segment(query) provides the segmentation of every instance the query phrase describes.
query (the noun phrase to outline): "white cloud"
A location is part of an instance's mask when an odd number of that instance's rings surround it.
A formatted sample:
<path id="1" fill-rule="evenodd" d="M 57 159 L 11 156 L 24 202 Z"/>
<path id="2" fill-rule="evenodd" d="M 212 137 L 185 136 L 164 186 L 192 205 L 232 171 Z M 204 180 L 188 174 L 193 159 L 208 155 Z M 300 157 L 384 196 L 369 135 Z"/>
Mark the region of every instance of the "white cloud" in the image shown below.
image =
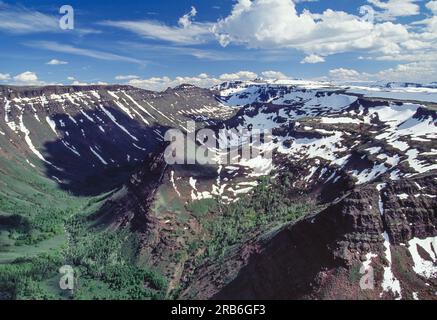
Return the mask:
<path id="1" fill-rule="evenodd" d="M 385 10 L 381 12 L 377 12 L 376 17 L 377 17 L 383 20 L 389 20 L 393 19 L 397 17 L 411 16 L 420 14 L 420 6 L 417 4 L 418 0 L 390 0 L 386 1 L 374 0 L 368 0 L 368 4 L 369 3 L 380 9 Z"/>
<path id="2" fill-rule="evenodd" d="M 118 75 L 114 78 L 117 80 L 127 80 L 138 79 L 139 77 L 140 76 L 132 75 Z"/>
<path id="3" fill-rule="evenodd" d="M 435 82 L 437 78 L 437 59 L 432 61 L 414 62 L 404 64 L 400 64 L 393 68 L 383 70 L 374 75 L 378 80 L 396 81 L 409 82 L 418 82 L 420 83 Z"/>
<path id="4" fill-rule="evenodd" d="M 27 45 L 35 48 L 44 49 L 56 52 L 66 53 L 76 55 L 89 57 L 102 60 L 111 61 L 121 61 L 135 63 L 143 65 L 146 63 L 138 59 L 133 58 L 119 55 L 98 50 L 87 49 L 83 48 L 75 47 L 71 45 L 67 44 L 62 44 L 57 42 L 49 41 L 32 41 L 27 43 Z"/>
<path id="5" fill-rule="evenodd" d="M 25 71 L 25 72 L 19 74 L 13 77 L 15 78 L 12 78 L 16 81 L 21 84 L 29 85 L 34 84 L 41 84 L 39 83 L 37 75 L 33 72 L 29 71 Z"/>
<path id="6" fill-rule="evenodd" d="M 434 15 L 437 15 L 437 1 L 435 0 L 433 1 L 431 1 L 426 4 L 426 6 L 429 10 L 433 12 Z"/>
<path id="7" fill-rule="evenodd" d="M 68 79 L 66 80 L 74 81 L 75 79 L 75 77 L 70 76 L 66 78 Z"/>
<path id="8" fill-rule="evenodd" d="M 257 78 L 259 76 L 255 73 L 250 71 L 240 71 L 236 73 L 228 73 L 222 74 L 219 78 L 220 80 L 225 81 L 244 80 L 253 80 Z"/>
<path id="9" fill-rule="evenodd" d="M 188 56 L 206 60 L 219 61 L 233 61 L 240 60 L 244 61 L 253 60 L 259 60 L 259 57 L 255 58 L 255 55 L 247 52 L 242 53 L 240 52 L 235 53 L 220 49 L 219 50 L 207 48 L 205 49 L 169 44 L 152 44 L 148 42 L 141 42 L 121 41 L 116 44 L 118 45 L 126 50 L 129 50 L 147 58 L 151 57 L 155 59 L 157 55 L 163 59 L 168 57 L 179 56 Z"/>
<path id="10" fill-rule="evenodd" d="M 5 73 L 0 73 L 0 81 L 3 81 L 11 79 L 11 77 L 9 73 L 3 74 Z"/>
<path id="11" fill-rule="evenodd" d="M 48 15 L 35 11 L 30 10 L 22 6 L 13 6 L 0 1 L 0 30 L 6 31 L 19 34 L 43 32 L 56 32 L 60 30 L 57 17 Z"/>
<path id="12" fill-rule="evenodd" d="M 324 80 L 328 79 L 338 81 L 385 81 L 408 82 L 413 82 L 424 83 L 435 82 L 437 78 L 437 60 L 431 60 L 433 61 L 412 62 L 404 64 L 400 64 L 393 68 L 385 69 L 375 73 L 368 73 L 362 72 L 352 69 L 341 68 L 330 70 L 328 78 L 324 78 Z"/>
<path id="13" fill-rule="evenodd" d="M 197 11 L 195 7 L 191 7 L 191 8 L 190 12 L 186 14 L 181 17 L 180 18 L 178 22 L 181 27 L 186 28 L 192 25 L 192 19 L 197 15 Z"/>
<path id="14" fill-rule="evenodd" d="M 318 55 L 312 54 L 310 55 L 305 57 L 300 63 L 303 64 L 313 64 L 325 62 L 325 59 Z"/>
<path id="15" fill-rule="evenodd" d="M 106 82 L 102 82 L 102 81 L 87 83 L 88 82 L 83 82 L 76 80 L 74 81 L 73 81 L 71 85 L 81 86 L 94 85 L 108 85 L 108 83 Z"/>
<path id="16" fill-rule="evenodd" d="M 232 43 L 244 45 L 251 48 L 273 49 L 278 48 L 293 48 L 311 54 L 322 56 L 343 52 L 360 50 L 384 52 L 400 51 L 399 44 L 409 39 L 409 34 L 405 26 L 388 22 L 374 24 L 359 17 L 348 13 L 329 9 L 320 14 L 313 14 L 306 10 L 299 14 L 292 0 L 238 0 L 230 15 L 218 21 L 213 28 L 213 32 L 222 45 L 226 46 Z"/>
<path id="17" fill-rule="evenodd" d="M 84 86 L 89 84 L 88 83 L 79 81 L 77 80 L 74 80 L 72 83 L 72 85 Z"/>
<path id="18" fill-rule="evenodd" d="M 265 71 L 261 73 L 261 74 L 264 79 L 269 79 L 280 80 L 290 78 L 281 72 L 275 71 Z"/>
<path id="19" fill-rule="evenodd" d="M 15 34 L 51 33 L 66 32 L 59 27 L 59 16 L 46 14 L 37 11 L 31 10 L 21 5 L 10 5 L 0 0 L 0 31 L 9 32 Z M 75 28 L 74 31 L 82 35 L 92 33 L 101 33 L 97 30 L 80 28 Z"/>
<path id="20" fill-rule="evenodd" d="M 134 21 L 107 21 L 100 24 L 128 30 L 148 39 L 162 40 L 181 45 L 201 44 L 216 39 L 224 47 L 231 45 L 239 45 L 250 49 L 255 48 L 264 50 L 264 58 L 273 57 L 279 52 L 289 54 L 291 48 L 307 54 L 302 63 L 318 63 L 330 55 L 346 52 L 366 53 L 369 59 L 380 57 L 398 57 L 405 54 L 414 55 L 420 53 L 420 50 L 436 48 L 437 30 L 437 16 L 421 21 L 413 22 L 409 25 L 391 21 L 398 17 L 415 15 L 421 12 L 416 0 L 368 0 L 377 10 L 376 15 L 379 20 L 375 23 L 372 19 L 345 12 L 328 9 L 321 13 L 312 13 L 308 10 L 298 11 L 295 4 L 306 0 L 237 0 L 228 15 L 217 21 L 196 22 L 197 11 L 194 7 L 180 18 L 177 25 L 167 25 L 154 20 Z M 191 55 L 202 59 L 219 60 L 228 60 L 229 52 L 215 52 L 180 46 L 173 46 L 169 53 Z M 430 11 L 435 9 L 437 0 L 426 3 Z M 421 24 L 426 27 L 411 28 L 411 24 Z"/>
<path id="21" fill-rule="evenodd" d="M 182 84 L 191 84 L 200 87 L 207 88 L 227 81 L 248 80 L 253 80 L 258 77 L 257 73 L 249 71 L 241 71 L 233 73 L 226 73 L 216 77 L 203 73 L 196 76 L 179 76 L 174 78 L 166 77 L 154 77 L 146 79 L 134 79 L 127 81 L 128 84 L 145 89 L 156 91 L 161 91 L 171 87 L 175 87 Z M 283 73 L 275 71 L 265 71 L 260 74 L 267 79 L 283 79 L 287 78 Z"/>
<path id="22" fill-rule="evenodd" d="M 211 23 L 198 23 L 194 21 L 197 11 L 193 6 L 189 12 L 181 17 L 178 22 L 178 26 L 169 26 L 153 20 L 133 21 L 106 21 L 99 23 L 102 25 L 115 27 L 127 30 L 149 39 L 156 39 L 163 40 L 179 44 L 196 44 L 203 43 L 208 39 L 212 38 L 210 29 L 212 25 Z"/>
<path id="23" fill-rule="evenodd" d="M 212 78 L 205 74 L 201 74 L 197 76 L 187 77 L 183 77 L 179 76 L 175 78 L 165 77 L 154 77 L 146 79 L 135 79 L 128 81 L 128 84 L 137 87 L 149 90 L 157 91 L 161 91 L 166 89 L 170 87 L 175 87 L 182 84 L 189 84 L 194 85 L 200 87 L 210 87 L 217 84 L 221 83 L 222 81 L 216 78 Z"/>
<path id="24" fill-rule="evenodd" d="M 226 46 L 231 43 L 236 43 L 245 44 L 251 47 L 273 47 L 283 46 L 287 46 L 290 42 L 298 39 L 299 35 L 306 35 L 313 26 L 315 21 L 307 14 L 298 16 L 293 2 L 289 0 L 238 0 L 229 16 L 221 20 L 213 27 L 213 31 L 222 46 Z"/>
<path id="25" fill-rule="evenodd" d="M 63 61 L 55 59 L 53 59 L 49 61 L 45 64 L 52 65 L 64 65 L 69 63 L 67 61 Z"/>
<path id="26" fill-rule="evenodd" d="M 329 78 L 333 80 L 338 80 L 342 81 L 349 80 L 359 80 L 361 77 L 361 73 L 353 69 L 342 68 L 338 68 L 329 71 Z"/>

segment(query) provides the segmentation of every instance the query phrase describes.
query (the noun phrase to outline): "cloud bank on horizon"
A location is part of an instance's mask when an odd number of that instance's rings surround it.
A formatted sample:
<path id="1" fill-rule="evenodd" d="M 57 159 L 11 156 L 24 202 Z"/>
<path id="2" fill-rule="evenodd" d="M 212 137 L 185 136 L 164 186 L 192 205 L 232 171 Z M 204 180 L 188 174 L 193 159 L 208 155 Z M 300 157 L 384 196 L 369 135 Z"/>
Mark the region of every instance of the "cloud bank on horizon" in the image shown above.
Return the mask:
<path id="1" fill-rule="evenodd" d="M 75 84 L 94 83 L 125 83 L 148 89 L 159 90 L 185 83 L 201 86 L 210 86 L 224 81 L 252 79 L 258 77 L 281 79 L 291 77 L 311 79 L 345 81 L 396 81 L 437 82 L 437 0 L 357 0 L 338 3 L 321 0 L 241 0 L 233 1 L 217 0 L 205 2 L 198 0 L 172 2 L 162 1 L 151 4 L 132 3 L 128 5 L 117 0 L 110 9 L 100 4 L 79 1 L 75 6 L 75 29 L 66 31 L 59 28 L 58 21 L 61 15 L 57 11 L 63 3 L 55 1 L 49 6 L 42 6 L 39 1 L 27 1 L 26 6 L 0 0 L 0 35 L 5 45 L 0 62 L 0 83 L 37 85 L 53 83 Z"/>

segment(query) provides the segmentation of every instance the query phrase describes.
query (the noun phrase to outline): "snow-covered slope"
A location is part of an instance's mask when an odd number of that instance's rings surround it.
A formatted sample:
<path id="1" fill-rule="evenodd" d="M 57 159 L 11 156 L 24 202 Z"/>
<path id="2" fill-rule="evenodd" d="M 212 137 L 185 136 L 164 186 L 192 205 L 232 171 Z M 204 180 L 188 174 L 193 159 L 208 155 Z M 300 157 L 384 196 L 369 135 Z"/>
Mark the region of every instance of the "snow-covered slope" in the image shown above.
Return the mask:
<path id="1" fill-rule="evenodd" d="M 275 80 L 271 81 L 249 81 L 227 82 L 220 85 L 214 88 L 220 91 L 221 97 L 224 101 L 231 105 L 244 105 L 248 103 L 259 102 L 272 102 L 285 96 L 292 90 L 314 90 L 319 89 L 328 92 L 339 92 L 343 91 L 351 95 L 373 98 L 391 99 L 402 101 L 416 101 L 431 103 L 437 103 L 437 86 L 435 83 L 427 84 L 405 83 L 359 82 L 328 82 L 295 80 Z"/>
<path id="2" fill-rule="evenodd" d="M 218 181 L 227 180 L 226 185 L 214 185 L 201 191 L 212 196 L 213 190 L 220 189 L 227 199 L 237 199 L 239 194 L 251 191 L 250 183 L 256 185 L 255 181 L 265 170 L 265 174 L 293 166 L 297 173 L 294 186 L 311 190 L 315 187 L 325 186 L 329 188 L 349 184 L 358 185 L 375 181 L 381 178 L 392 180 L 412 177 L 423 173 L 434 172 L 437 168 L 437 116 L 435 112 L 420 104 L 392 102 L 388 101 L 374 101 L 346 93 L 342 90 L 318 86 L 314 83 L 285 84 L 252 82 L 232 82 L 219 86 L 221 101 L 229 106 L 240 109 L 236 116 L 224 123 L 221 128 L 235 129 L 241 132 L 245 129 L 270 129 L 274 137 L 273 141 L 263 146 L 262 150 L 273 152 L 273 162 L 267 163 L 265 159 L 240 160 L 232 165 L 219 167 Z M 243 178 L 248 180 L 236 184 L 237 178 Z"/>
<path id="3" fill-rule="evenodd" d="M 173 287 L 191 279 L 198 252 L 191 257 L 186 250 L 190 239 L 202 244 L 205 234 L 199 218 L 187 208 L 206 199 L 214 199 L 225 205 L 250 195 L 264 175 L 281 182 L 287 176 L 287 195 L 290 201 L 311 203 L 320 210 L 302 220 L 262 239 L 251 239 L 253 247 L 238 246 L 224 261 L 213 261 L 199 271 L 193 294 L 206 299 L 222 290 L 227 279 L 237 279 L 229 292 L 224 290 L 219 297 L 242 297 L 248 292 L 255 298 L 280 297 L 276 288 L 283 288 L 283 297 L 308 298 L 296 289 L 321 279 L 334 278 L 337 292 L 343 292 L 338 275 L 352 270 L 350 266 L 381 267 L 381 272 L 372 298 L 429 298 L 435 289 L 437 267 L 435 258 L 437 191 L 437 114 L 432 105 L 422 101 L 406 101 L 394 90 L 425 90 L 428 94 L 432 88 L 407 85 L 380 86 L 378 90 L 393 93 L 397 99 L 374 98 L 355 92 L 357 86 L 294 80 L 272 81 L 228 82 L 209 90 L 186 85 L 159 93 L 123 86 L 57 87 L 32 88 L 0 87 L 0 158 L 20 163 L 57 181 L 61 187 L 80 193 L 97 194 L 117 188 L 105 205 L 103 213 L 113 229 L 128 226 L 140 234 L 141 248 L 155 267 L 167 270 Z M 163 159 L 163 135 L 168 128 L 178 128 L 186 132 L 186 120 L 196 120 L 197 128 L 210 127 L 220 141 L 228 138 L 220 133 L 220 128 L 239 132 L 256 129 L 272 131 L 272 139 L 260 145 L 261 154 L 251 159 L 230 156 L 229 150 L 221 150 L 215 159 L 231 158 L 232 163 L 220 161 L 211 165 L 167 165 Z M 230 144 L 240 151 L 248 142 L 229 135 Z M 210 275 L 223 272 L 228 266 L 232 272 L 223 276 L 219 285 L 209 279 Z M 245 263 L 254 279 L 236 276 Z M 255 283 L 264 290 L 255 293 L 247 283 Z M 303 251 L 315 253 L 317 259 L 302 256 Z M 409 274 L 401 273 L 399 265 L 405 265 Z M 265 283 L 275 283 L 275 289 L 264 287 Z M 375 86 L 363 85 L 368 90 L 377 90 Z M 185 259 L 170 259 L 177 253 Z M 316 283 L 308 292 L 325 284 Z M 98 188 L 88 193 L 89 185 Z M 257 255 L 258 247 L 266 250 Z"/>
<path id="4" fill-rule="evenodd" d="M 326 84 L 306 82 L 263 83 L 258 81 L 226 83 L 216 88 L 223 103 L 239 110 L 237 114 L 219 127 L 241 131 L 248 129 L 272 129 L 273 140 L 263 145 L 261 150 L 272 152 L 274 161 L 268 163 L 262 158 L 247 161 L 240 159 L 231 165 L 218 167 L 217 175 L 202 175 L 201 171 L 187 173 L 174 167 L 171 173 L 172 185 L 179 193 L 179 197 L 189 197 L 183 193 L 198 195 L 216 196 L 211 190 L 218 190 L 221 201 L 236 201 L 254 188 L 261 174 L 279 177 L 292 174 L 292 182 L 289 192 L 291 198 L 326 205 L 326 209 L 282 230 L 271 239 L 244 245 L 223 262 L 201 269 L 187 295 L 196 292 L 202 298 L 235 299 L 259 298 L 280 299 L 355 297 L 378 299 L 433 299 L 436 285 L 437 211 L 437 113 L 424 103 L 404 101 L 399 95 L 394 102 L 390 99 L 373 99 Z M 379 271 L 381 276 L 375 279 L 374 290 L 364 291 L 356 284 L 352 286 L 342 273 L 352 266 Z M 218 273 L 233 280 L 224 287 L 213 280 Z M 234 139 L 233 143 L 243 146 L 243 142 Z M 247 252 L 254 251 L 247 259 Z M 271 170 L 261 171 L 270 166 Z"/>
<path id="5" fill-rule="evenodd" d="M 163 142 L 163 135 L 168 128 L 179 128 L 186 131 L 186 121 L 193 120 L 198 121 L 198 126 L 213 125 L 232 114 L 235 110 L 223 106 L 217 102 L 211 91 L 190 86 L 182 86 L 159 93 L 142 90 L 127 86 L 87 86 L 14 87 L 2 86 L 0 90 L 0 155 L 7 158 L 22 157 L 30 168 L 39 168 L 49 176 L 67 187 L 72 183 L 78 182 L 76 189 L 83 189 L 83 184 L 90 185 L 99 181 L 98 176 L 105 172 L 122 172 L 142 162 L 146 154 L 151 152 Z M 90 178 L 97 181 L 89 183 Z M 108 183 L 108 188 L 114 187 Z"/>

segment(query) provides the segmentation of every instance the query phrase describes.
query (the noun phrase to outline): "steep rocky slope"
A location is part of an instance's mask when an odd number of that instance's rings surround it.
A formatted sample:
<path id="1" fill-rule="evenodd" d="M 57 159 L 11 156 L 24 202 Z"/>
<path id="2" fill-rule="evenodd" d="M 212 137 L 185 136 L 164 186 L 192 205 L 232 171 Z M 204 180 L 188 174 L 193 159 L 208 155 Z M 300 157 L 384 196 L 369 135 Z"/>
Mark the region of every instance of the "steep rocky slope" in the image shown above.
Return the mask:
<path id="1" fill-rule="evenodd" d="M 18 155 L 25 159 L 30 167 L 39 167 L 43 163 L 43 171 L 50 177 L 60 182 L 65 189 L 80 193 L 88 192 L 87 185 L 95 185 L 93 192 L 107 191 L 116 186 L 120 179 L 107 179 L 99 184 L 103 175 L 111 175 L 125 179 L 129 168 L 137 166 L 148 152 L 152 152 L 162 141 L 165 130 L 170 127 L 184 129 L 188 119 L 200 119 L 203 125 L 213 124 L 218 120 L 232 114 L 233 110 L 219 105 L 211 91 L 184 85 L 160 93 L 145 91 L 126 86 L 86 86 L 66 87 L 58 86 L 38 88 L 28 87 L 0 87 L 0 152 L 2 156 L 10 158 Z"/>
<path id="2" fill-rule="evenodd" d="M 127 229 L 139 237 L 138 263 L 159 270 L 168 280 L 167 297 L 188 298 L 325 299 L 336 298 L 391 299 L 435 299 L 437 272 L 437 232 L 436 228 L 437 192 L 437 114 L 426 103 L 366 97 L 338 86 L 303 81 L 267 83 L 258 81 L 226 83 L 210 90 L 185 85 L 158 93 L 122 86 L 23 88 L 1 87 L 0 106 L 0 151 L 3 158 L 13 161 L 18 156 L 28 166 L 55 180 L 63 188 L 79 194 L 97 194 L 112 190 L 105 203 L 90 219 L 94 226 L 114 231 Z M 238 157 L 231 163 L 218 162 L 207 165 L 167 165 L 163 158 L 163 135 L 167 128 L 179 128 L 186 132 L 186 122 L 194 119 L 199 127 L 210 127 L 221 141 L 221 129 L 243 130 L 264 129 L 272 131 L 272 140 L 261 145 L 259 156 L 249 160 Z M 239 203 L 247 207 L 249 214 L 235 224 L 226 224 L 229 212 L 240 212 Z M 218 254 L 214 237 L 224 231 L 225 238 L 241 233 Z M 362 289 L 359 282 L 372 271 L 373 289 Z M 300 217 L 301 211 L 289 206 L 294 203 L 307 205 L 307 217 Z M 241 151 L 246 141 L 231 137 L 229 142 Z M 261 206 L 270 214 L 259 220 Z M 281 195 L 282 199 L 270 199 L 268 193 Z M 279 210 L 286 206 L 286 215 L 280 216 Z M 257 198 L 273 201 L 259 204 Z M 261 156 L 272 152 L 272 159 Z"/>
<path id="3" fill-rule="evenodd" d="M 427 198 L 423 191 L 434 189 L 433 176 L 422 176 L 407 182 L 394 182 L 387 185 L 381 191 L 385 195 L 381 198 L 376 184 L 371 184 L 358 188 L 320 212 L 258 240 L 247 243 L 219 266 L 215 265 L 202 269 L 186 294 L 197 293 L 199 298 L 238 299 L 339 299 L 361 298 L 435 299 L 436 272 L 435 261 L 435 230 L 437 202 L 434 198 Z M 374 278 L 373 288 L 361 290 L 359 280 L 367 273 L 364 268 L 374 267 L 371 274 Z M 399 190 L 408 190 L 409 194 L 399 198 Z M 250 247 L 253 252 L 249 259 L 245 254 Z M 234 279 L 226 284 L 223 279 Z"/>
<path id="4" fill-rule="evenodd" d="M 235 117 L 225 122 L 224 127 L 241 129 L 250 127 L 272 129 L 275 139 L 264 148 L 273 151 L 273 174 L 288 172 L 294 174 L 289 196 L 325 204 L 327 208 L 313 217 L 286 228 L 276 236 L 260 241 L 254 239 L 229 258 L 228 266 L 221 264 L 201 268 L 191 286 L 182 297 L 196 296 L 203 298 L 352 298 L 434 298 L 435 288 L 437 235 L 435 226 L 437 206 L 436 199 L 436 113 L 418 104 L 369 99 L 348 94 L 334 88 L 313 88 L 253 83 L 232 83 L 221 86 L 221 100 L 230 105 L 245 105 Z M 232 172 L 237 172 L 235 178 L 243 178 L 246 184 L 238 184 L 236 180 L 228 182 L 222 193 L 235 200 L 252 188 L 247 182 L 255 182 L 250 171 L 265 164 L 261 161 L 250 164 L 242 163 L 220 168 L 218 182 Z M 359 281 L 350 284 L 350 272 L 375 263 L 375 291 L 360 290 Z M 257 251 L 248 261 L 247 251 Z M 235 279 L 228 285 L 222 279 Z M 332 287 L 334 293 L 328 294 L 326 288 Z M 231 194 L 236 190 L 242 190 L 237 194 Z"/>

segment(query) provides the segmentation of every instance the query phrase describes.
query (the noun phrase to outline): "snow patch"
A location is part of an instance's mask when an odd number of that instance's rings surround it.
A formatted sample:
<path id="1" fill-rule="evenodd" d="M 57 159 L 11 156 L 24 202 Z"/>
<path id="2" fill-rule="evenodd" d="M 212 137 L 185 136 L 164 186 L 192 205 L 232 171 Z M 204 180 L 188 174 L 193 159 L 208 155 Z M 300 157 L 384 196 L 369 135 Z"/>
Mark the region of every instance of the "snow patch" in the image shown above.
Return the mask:
<path id="1" fill-rule="evenodd" d="M 56 130 L 56 122 L 49 118 L 51 117 L 47 116 L 45 117 L 46 121 L 51 129 L 56 135 L 57 137 L 58 135 L 58 134 Z"/>
<path id="2" fill-rule="evenodd" d="M 436 255 L 437 249 L 437 237 L 429 237 L 424 239 L 415 238 L 411 239 L 408 243 L 408 248 L 411 255 L 414 263 L 413 270 L 418 274 L 426 278 L 437 277 L 437 259 Z M 431 259 L 431 261 L 423 258 L 418 251 L 418 245 L 428 254 Z"/>
<path id="3" fill-rule="evenodd" d="M 133 139 L 133 140 L 138 141 L 138 139 L 129 132 L 125 127 L 118 123 L 116 119 L 106 108 L 101 105 L 100 106 L 100 107 L 105 114 L 109 117 L 111 121 L 115 124 L 123 131 Z"/>
<path id="4" fill-rule="evenodd" d="M 109 164 L 101 157 L 101 154 L 100 156 L 96 150 L 95 150 L 90 146 L 89 148 L 94 155 L 99 159 L 102 164 L 107 165 Z"/>
<path id="5" fill-rule="evenodd" d="M 180 198 L 181 196 L 180 192 L 179 192 L 177 187 L 175 183 L 174 175 L 174 171 L 172 169 L 170 176 L 170 180 L 175 191 Z"/>
<path id="6" fill-rule="evenodd" d="M 384 232 L 383 235 L 384 238 L 385 256 L 388 262 L 388 266 L 384 267 L 384 270 L 382 286 L 383 291 L 387 292 L 390 291 L 397 296 L 396 300 L 400 300 L 402 298 L 401 291 L 400 283 L 398 279 L 394 275 L 391 268 L 392 262 L 392 258 L 389 239 L 387 232 Z"/>

